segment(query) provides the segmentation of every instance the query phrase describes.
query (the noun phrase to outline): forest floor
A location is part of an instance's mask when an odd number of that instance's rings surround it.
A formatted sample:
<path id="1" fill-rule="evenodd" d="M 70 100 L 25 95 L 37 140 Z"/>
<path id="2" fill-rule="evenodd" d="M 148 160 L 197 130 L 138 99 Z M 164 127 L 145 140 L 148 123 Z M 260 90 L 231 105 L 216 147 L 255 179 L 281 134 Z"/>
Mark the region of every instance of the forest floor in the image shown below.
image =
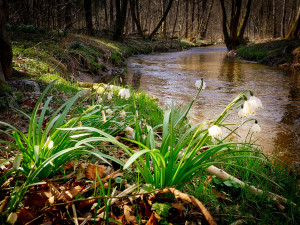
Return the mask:
<path id="1" fill-rule="evenodd" d="M 279 66 L 283 68 L 293 69 L 300 70 L 300 40 L 275 39 L 276 40 L 265 40 L 255 41 L 245 46 L 241 47 L 237 50 L 239 56 L 245 59 L 256 61 L 260 63 L 275 66 Z"/>
<path id="2" fill-rule="evenodd" d="M 263 195 L 253 195 L 248 188 L 244 188 L 232 179 L 222 180 L 203 171 L 186 183 L 180 185 L 177 190 L 172 187 L 157 189 L 147 185 L 135 166 L 125 170 L 110 158 L 107 163 L 95 157 L 86 155 L 77 156 L 60 164 L 53 163 L 39 172 L 40 179 L 32 179 L 37 170 L 30 162 L 26 164 L 27 153 L 22 152 L 23 162 L 19 156 L 19 152 L 12 143 L 19 144 L 16 134 L 8 136 L 0 131 L 0 223 L 5 224 L 9 216 L 10 221 L 17 220 L 16 224 L 146 224 L 251 224 L 300 224 L 299 207 L 300 201 L 297 171 L 272 157 L 260 160 L 258 156 L 259 152 L 251 150 L 251 156 L 238 153 L 220 168 L 238 178 L 265 191 Z M 95 84 L 90 82 L 110 76 L 121 71 L 125 58 L 133 54 L 148 53 L 155 51 L 181 50 L 194 45 L 174 40 L 157 39 L 153 42 L 136 38 L 127 39 L 122 43 L 82 35 L 50 33 L 33 27 L 22 28 L 11 28 L 11 36 L 14 56 L 13 63 L 15 75 L 20 79 L 11 80 L 12 92 L 0 95 L 0 121 L 4 121 L 14 126 L 27 137 L 36 128 L 38 133 L 34 141 L 41 140 L 39 153 L 33 148 L 31 159 L 35 157 L 40 159 L 48 152 L 65 148 L 61 135 L 53 135 L 54 145 L 50 147 L 49 141 L 40 139 L 39 135 L 47 135 L 46 129 L 51 133 L 51 126 L 61 119 L 57 116 L 64 115 L 64 120 L 76 126 L 93 126 L 110 134 L 114 138 L 109 141 L 101 141 L 94 151 L 100 150 L 104 154 L 119 160 L 125 164 L 129 157 L 125 150 L 112 144 L 116 140 L 137 152 L 139 146 L 129 140 L 133 135 L 128 127 L 144 134 L 149 127 L 153 127 L 156 148 L 160 148 L 163 129 L 158 126 L 164 122 L 164 110 L 158 106 L 158 101 L 145 93 L 130 90 L 130 99 L 121 99 L 119 93 L 121 87 L 101 83 Z M 78 91 L 85 91 L 78 98 L 67 114 L 56 112 L 67 100 L 75 96 Z M 52 89 L 48 91 L 45 97 L 53 97 L 51 102 L 44 101 L 35 109 L 43 90 L 53 79 L 57 80 Z M 181 132 L 190 127 L 186 119 L 181 125 L 185 129 L 175 128 L 176 137 L 181 138 Z M 285 197 L 289 201 L 283 202 L 269 197 L 268 191 Z M 111 83 L 123 86 L 122 82 L 117 76 Z M 32 115 L 35 110 L 39 118 L 28 118 L 25 114 Z M 72 145 L 74 141 L 67 139 L 65 143 Z M 9 132 L 2 123 L 0 129 Z M 203 149 L 204 153 L 209 149 L 206 145 Z M 23 112 L 19 114 L 14 108 Z M 52 175 L 47 174 L 48 168 Z M 212 216 L 214 221 L 208 219 Z M 139 126 L 144 129 L 138 130 Z"/>

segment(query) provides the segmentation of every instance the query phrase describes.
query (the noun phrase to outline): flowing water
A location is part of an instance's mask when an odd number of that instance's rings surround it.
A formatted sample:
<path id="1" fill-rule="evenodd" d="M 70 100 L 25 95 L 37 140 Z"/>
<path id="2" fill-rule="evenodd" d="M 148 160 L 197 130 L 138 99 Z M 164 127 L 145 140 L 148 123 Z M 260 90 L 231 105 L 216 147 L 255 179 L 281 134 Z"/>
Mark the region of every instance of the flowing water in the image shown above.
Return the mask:
<path id="1" fill-rule="evenodd" d="M 186 105 L 195 95 L 197 91 L 194 86 L 195 81 L 203 77 L 206 83 L 207 87 L 200 95 L 194 104 L 189 114 L 190 119 L 193 124 L 208 119 L 216 119 L 231 100 L 238 94 L 246 89 L 250 89 L 254 91 L 255 95 L 261 99 L 264 106 L 263 110 L 258 111 L 256 117 L 262 130 L 260 134 L 254 137 L 258 139 L 256 143 L 261 145 L 266 152 L 277 152 L 280 158 L 287 162 L 291 163 L 300 162 L 300 74 L 296 72 L 290 72 L 231 57 L 226 56 L 226 48 L 218 46 L 197 48 L 181 52 L 173 52 L 148 55 L 139 55 L 129 58 L 127 62 L 127 73 L 124 78 L 126 83 L 137 89 L 139 88 L 157 97 L 162 105 L 166 105 L 174 101 Z M 241 138 L 245 138 L 247 132 L 254 122 L 240 129 Z M 229 118 L 229 121 L 239 124 L 241 120 L 236 113 Z"/>

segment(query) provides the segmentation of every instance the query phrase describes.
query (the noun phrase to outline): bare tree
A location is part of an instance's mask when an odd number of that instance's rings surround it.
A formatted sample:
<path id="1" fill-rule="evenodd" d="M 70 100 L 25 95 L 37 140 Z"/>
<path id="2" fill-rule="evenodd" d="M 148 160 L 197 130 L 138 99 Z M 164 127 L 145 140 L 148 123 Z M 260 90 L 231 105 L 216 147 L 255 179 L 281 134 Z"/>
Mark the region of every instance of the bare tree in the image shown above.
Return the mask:
<path id="1" fill-rule="evenodd" d="M 300 8 L 299 6 L 298 11 L 295 21 L 292 26 L 286 38 L 288 39 L 292 39 L 297 38 L 298 33 L 300 28 Z"/>
<path id="2" fill-rule="evenodd" d="M 6 26 L 8 19 L 8 5 L 6 0 L 0 0 L 0 81 L 5 82 L 7 79 L 12 77 L 12 50 L 10 42 L 7 40 L 6 35 Z"/>

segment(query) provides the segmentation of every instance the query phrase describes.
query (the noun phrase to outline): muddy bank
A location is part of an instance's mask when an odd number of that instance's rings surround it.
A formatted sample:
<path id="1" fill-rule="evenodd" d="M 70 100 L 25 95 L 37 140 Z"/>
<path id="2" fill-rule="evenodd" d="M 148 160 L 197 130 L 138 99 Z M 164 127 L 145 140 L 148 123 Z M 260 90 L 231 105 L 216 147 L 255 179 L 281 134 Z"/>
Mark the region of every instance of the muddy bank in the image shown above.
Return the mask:
<path id="1" fill-rule="evenodd" d="M 58 74 L 67 79 L 85 82 L 107 82 L 111 80 L 115 74 L 123 73 L 122 67 L 125 66 L 125 59 L 133 54 L 137 54 L 157 52 L 163 52 L 171 50 L 181 50 L 196 46 L 192 43 L 183 41 L 157 38 L 152 41 L 136 37 L 129 37 L 122 42 L 117 42 L 107 38 L 94 37 L 68 33 L 65 37 L 55 32 L 39 33 L 39 30 L 35 33 L 26 33 L 15 30 L 9 33 L 12 41 L 14 57 L 13 66 L 16 71 L 23 72 L 33 76 L 41 76 L 45 74 Z"/>
<path id="2" fill-rule="evenodd" d="M 256 61 L 260 63 L 272 66 L 278 66 L 284 68 L 300 70 L 300 40 L 290 40 L 283 39 L 279 40 L 265 40 L 257 42 L 250 43 L 249 45 L 241 47 L 237 50 L 237 55 L 242 58 L 253 61 Z"/>

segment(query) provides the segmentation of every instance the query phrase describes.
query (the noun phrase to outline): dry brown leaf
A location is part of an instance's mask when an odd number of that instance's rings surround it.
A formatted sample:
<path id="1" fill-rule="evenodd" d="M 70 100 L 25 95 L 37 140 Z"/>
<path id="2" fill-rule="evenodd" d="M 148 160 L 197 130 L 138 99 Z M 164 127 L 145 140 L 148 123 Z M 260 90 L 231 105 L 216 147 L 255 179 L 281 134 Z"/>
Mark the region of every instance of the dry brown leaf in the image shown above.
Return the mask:
<path id="1" fill-rule="evenodd" d="M 32 210 L 27 209 L 23 208 L 21 209 L 16 212 L 18 217 L 17 218 L 17 223 L 20 224 L 25 224 L 31 221 L 37 217 L 34 211 Z"/>
<path id="2" fill-rule="evenodd" d="M 210 225 L 214 225 L 216 224 L 209 212 L 205 207 L 198 199 L 191 195 L 183 193 L 178 190 L 174 188 L 166 188 L 162 190 L 161 193 L 166 193 L 170 192 L 174 195 L 176 199 L 179 199 L 190 202 L 191 203 L 199 210 L 201 211 L 201 212 L 204 216 L 206 220 Z"/>
<path id="3" fill-rule="evenodd" d="M 83 188 L 81 186 L 77 186 L 75 187 L 70 190 L 65 191 L 65 194 L 64 192 L 66 199 L 66 200 L 70 201 L 72 199 L 79 193 L 80 193 L 80 192 Z"/>
<path id="4" fill-rule="evenodd" d="M 147 223 L 145 224 L 148 225 L 157 225 L 158 223 L 156 219 L 155 214 L 156 213 L 152 212 L 151 216 Z"/>
<path id="5" fill-rule="evenodd" d="M 97 173 L 101 179 L 102 178 L 106 170 L 106 167 L 102 165 L 89 164 L 89 165 L 86 170 L 86 176 L 88 179 L 95 180 L 97 179 Z"/>
<path id="6" fill-rule="evenodd" d="M 114 138 L 118 141 L 122 140 L 121 139 L 121 136 L 117 136 Z"/>
<path id="7" fill-rule="evenodd" d="M 127 223 L 130 224 L 138 224 L 135 219 L 135 216 L 131 215 L 131 210 L 129 206 L 128 205 L 124 205 L 124 215 Z"/>
<path id="8" fill-rule="evenodd" d="M 26 205 L 24 206 L 28 206 L 33 208 L 36 209 L 42 208 L 45 204 L 47 200 L 47 197 L 45 196 L 40 195 L 42 194 L 37 193 L 33 193 L 33 194 L 29 196 L 26 200 L 24 204 Z"/>
<path id="9" fill-rule="evenodd" d="M 171 204 L 174 208 L 178 210 L 179 213 L 181 213 L 183 209 L 183 204 L 181 203 L 171 203 Z"/>
<path id="10" fill-rule="evenodd" d="M 81 201 L 78 206 L 77 208 L 79 212 L 80 211 L 85 208 L 88 207 L 92 206 L 93 204 L 97 202 L 97 199 L 91 199 L 89 200 Z"/>
<path id="11" fill-rule="evenodd" d="M 74 165 L 74 163 L 72 162 L 70 162 L 66 164 L 65 163 L 64 168 L 66 170 L 72 168 Z"/>
<path id="12" fill-rule="evenodd" d="M 140 201 L 139 204 L 142 214 L 146 217 L 149 218 L 151 217 L 152 213 L 150 206 L 148 205 L 144 202 Z"/>

